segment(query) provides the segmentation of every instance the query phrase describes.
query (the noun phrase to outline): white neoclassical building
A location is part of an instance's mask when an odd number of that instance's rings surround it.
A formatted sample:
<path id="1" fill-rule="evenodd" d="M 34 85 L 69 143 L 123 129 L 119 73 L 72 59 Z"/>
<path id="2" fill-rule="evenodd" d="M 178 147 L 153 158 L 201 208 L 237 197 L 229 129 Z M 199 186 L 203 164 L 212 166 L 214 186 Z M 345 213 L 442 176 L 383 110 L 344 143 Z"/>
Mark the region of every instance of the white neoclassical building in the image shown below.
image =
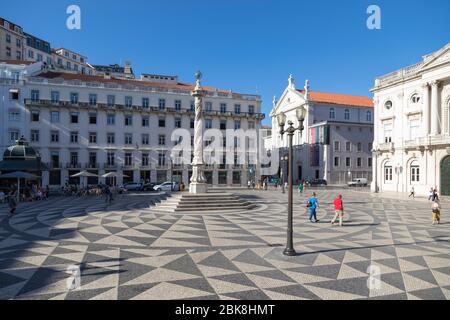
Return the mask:
<path id="1" fill-rule="evenodd" d="M 450 196 L 450 43 L 436 52 L 424 56 L 422 61 L 376 79 L 375 86 L 370 90 L 374 93 L 375 111 L 375 130 L 374 149 L 375 163 L 372 190 L 382 191 L 409 192 L 413 187 L 417 193 L 426 194 L 431 187 L 436 187 L 444 195 Z"/>
<path id="2" fill-rule="evenodd" d="M 303 89 L 297 89 L 291 75 L 288 85 L 278 101 L 274 98 L 273 109 L 270 115 L 272 119 L 272 140 L 270 144 L 266 143 L 272 150 L 280 153 L 280 158 L 283 159 L 287 153 L 287 138 L 280 135 L 280 128 L 277 122 L 277 115 L 282 112 L 298 127 L 295 109 L 302 105 L 308 110 L 304 123 L 304 130 L 302 136 L 298 130 L 293 137 L 294 155 L 293 175 L 294 182 L 306 179 L 324 179 L 331 184 L 344 184 L 350 180 L 357 178 L 366 178 L 371 182 L 372 174 L 373 111 L 373 103 L 370 97 L 312 91 L 307 80 Z M 287 176 L 287 161 L 280 161 L 279 176 Z"/>

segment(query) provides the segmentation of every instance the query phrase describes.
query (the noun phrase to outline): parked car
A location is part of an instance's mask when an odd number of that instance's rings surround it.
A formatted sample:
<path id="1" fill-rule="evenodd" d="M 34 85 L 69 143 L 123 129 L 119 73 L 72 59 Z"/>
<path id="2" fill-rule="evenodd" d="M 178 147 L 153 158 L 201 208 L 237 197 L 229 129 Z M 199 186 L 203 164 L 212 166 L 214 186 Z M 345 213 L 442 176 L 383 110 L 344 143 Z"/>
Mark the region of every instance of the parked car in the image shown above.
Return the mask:
<path id="1" fill-rule="evenodd" d="M 161 184 L 155 186 L 152 188 L 156 191 L 179 191 L 179 184 L 175 182 L 172 182 L 168 181 L 170 182 L 165 182 Z"/>
<path id="2" fill-rule="evenodd" d="M 142 189 L 140 190 L 145 191 L 154 191 L 154 186 L 156 186 L 156 184 L 154 183 L 145 183 L 142 187 Z"/>
<path id="3" fill-rule="evenodd" d="M 129 191 L 139 191 L 141 190 L 143 185 L 140 183 L 136 183 L 132 182 L 134 183 L 125 183 L 123 186 L 123 188 Z"/>
<path id="4" fill-rule="evenodd" d="M 368 180 L 365 178 L 358 178 L 353 180 L 349 182 L 348 181 L 348 186 L 351 187 L 364 187 L 368 186 Z"/>
<path id="5" fill-rule="evenodd" d="M 309 186 L 327 186 L 327 181 L 324 179 L 311 179 L 313 180 L 308 180 L 307 183 Z"/>

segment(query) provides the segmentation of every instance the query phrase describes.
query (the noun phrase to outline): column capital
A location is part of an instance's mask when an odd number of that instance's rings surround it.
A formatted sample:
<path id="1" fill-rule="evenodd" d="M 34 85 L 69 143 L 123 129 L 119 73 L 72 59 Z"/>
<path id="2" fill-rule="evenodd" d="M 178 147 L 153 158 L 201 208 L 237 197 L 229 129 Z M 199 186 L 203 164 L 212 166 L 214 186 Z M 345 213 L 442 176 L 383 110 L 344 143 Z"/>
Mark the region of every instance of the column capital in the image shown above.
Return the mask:
<path id="1" fill-rule="evenodd" d="M 431 85 L 430 84 L 429 82 L 425 82 L 421 84 L 421 87 L 424 89 L 429 89 L 427 88 Z"/>
<path id="2" fill-rule="evenodd" d="M 431 86 L 434 87 L 438 87 L 440 83 L 440 81 L 436 80 L 432 80 L 434 81 L 430 82 Z"/>

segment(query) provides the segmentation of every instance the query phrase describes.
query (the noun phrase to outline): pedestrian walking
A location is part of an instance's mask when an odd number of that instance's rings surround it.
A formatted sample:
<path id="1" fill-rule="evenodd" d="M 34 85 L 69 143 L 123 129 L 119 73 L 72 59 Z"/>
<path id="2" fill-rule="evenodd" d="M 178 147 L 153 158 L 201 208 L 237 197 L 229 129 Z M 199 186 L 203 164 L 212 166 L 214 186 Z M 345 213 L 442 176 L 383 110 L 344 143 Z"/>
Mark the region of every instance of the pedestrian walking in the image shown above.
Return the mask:
<path id="1" fill-rule="evenodd" d="M 312 193 L 311 197 L 309 198 L 307 203 L 307 207 L 309 211 L 309 220 L 310 222 L 314 222 L 316 223 L 320 221 L 317 218 L 316 212 L 319 205 L 317 198 L 317 194 L 316 193 Z M 314 221 L 312 220 L 314 217 Z"/>
<path id="2" fill-rule="evenodd" d="M 432 200 L 434 202 L 438 202 L 439 200 L 438 191 L 436 187 L 433 191 L 433 195 Z"/>
<path id="3" fill-rule="evenodd" d="M 434 201 L 431 208 L 432 208 L 432 225 L 439 224 L 440 224 L 440 218 L 441 208 L 439 202 L 435 201 Z"/>
<path id="4" fill-rule="evenodd" d="M 430 188 L 428 199 L 429 201 L 433 201 L 434 193 L 434 188 Z"/>
<path id="5" fill-rule="evenodd" d="M 106 201 L 107 203 L 111 203 L 113 200 L 112 190 L 111 189 L 109 185 L 106 185 L 105 189 Z"/>
<path id="6" fill-rule="evenodd" d="M 300 182 L 298 185 L 298 191 L 301 195 L 303 192 L 303 182 Z"/>
<path id="7" fill-rule="evenodd" d="M 10 210 L 10 217 L 12 217 L 15 213 L 17 206 L 16 198 L 17 196 L 17 191 L 13 188 L 12 188 L 8 195 L 8 203 Z"/>
<path id="8" fill-rule="evenodd" d="M 336 222 L 338 218 L 339 220 L 339 224 L 342 228 L 343 224 L 343 218 L 344 210 L 342 198 L 342 195 L 339 195 L 334 201 L 334 205 L 335 215 L 331 223 L 333 226 Z"/>
<path id="9" fill-rule="evenodd" d="M 411 196 L 414 200 L 415 198 L 415 191 L 414 187 L 412 187 L 410 193 L 408 197 L 411 198 Z"/>
<path id="10" fill-rule="evenodd" d="M 248 180 L 248 184 L 247 185 L 249 190 L 251 187 L 251 182 L 252 181 Z"/>

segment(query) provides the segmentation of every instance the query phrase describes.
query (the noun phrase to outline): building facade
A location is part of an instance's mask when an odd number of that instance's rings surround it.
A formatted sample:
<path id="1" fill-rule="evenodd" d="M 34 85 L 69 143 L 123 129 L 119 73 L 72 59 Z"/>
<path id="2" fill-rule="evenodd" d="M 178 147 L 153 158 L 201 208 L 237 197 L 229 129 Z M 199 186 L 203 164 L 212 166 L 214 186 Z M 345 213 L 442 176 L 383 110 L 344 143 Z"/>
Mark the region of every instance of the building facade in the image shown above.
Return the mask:
<path id="1" fill-rule="evenodd" d="M 94 68 L 87 63 L 87 57 L 80 54 L 64 48 L 52 49 L 52 55 L 53 65 L 56 70 L 60 71 L 92 75 L 94 74 Z"/>
<path id="2" fill-rule="evenodd" d="M 50 43 L 46 41 L 27 33 L 25 33 L 26 39 L 26 46 L 24 56 L 24 60 L 29 61 L 34 61 L 38 62 L 43 61 L 49 66 L 53 65 L 53 60 Z"/>
<path id="3" fill-rule="evenodd" d="M 190 166 L 178 160 L 186 155 L 173 154 L 173 149 L 183 139 L 190 140 L 192 146 L 194 114 L 194 100 L 191 96 L 193 85 L 161 79 L 157 83 L 147 76 L 138 80 L 118 79 L 108 76 L 93 76 L 62 72 L 55 72 L 44 68 L 41 72 L 22 72 L 20 79 L 2 82 L 0 88 L 3 101 L 0 112 L 7 119 L 3 119 L 4 131 L 1 151 L 23 135 L 40 154 L 43 161 L 51 170 L 43 174 L 43 185 L 60 186 L 68 180 L 77 183 L 71 176 L 83 170 L 87 170 L 100 176 L 109 172 L 123 173 L 124 178 L 118 178 L 116 183 L 148 181 L 155 182 L 182 181 L 188 186 L 190 175 Z M 218 131 L 259 130 L 264 116 L 261 112 L 261 96 L 235 93 L 228 91 L 205 87 L 206 93 L 204 104 L 205 130 L 214 129 Z M 249 169 L 249 164 L 237 162 L 231 164 L 219 161 L 206 165 L 205 175 L 210 184 L 228 186 L 246 185 L 249 178 L 249 172 L 258 173 Z M 237 143 L 236 139 L 219 141 L 224 148 L 220 156 L 205 148 L 205 159 L 212 156 L 224 158 L 233 151 Z M 177 129 L 186 129 L 190 137 L 173 136 Z M 104 179 L 91 178 L 89 184 L 104 183 Z M 3 64 L 4 69 L 15 69 L 17 65 Z M 254 151 L 249 157 L 258 157 Z M 212 143 L 205 138 L 205 145 Z M 34 66 L 35 70 L 39 70 L 40 66 Z"/>
<path id="4" fill-rule="evenodd" d="M 374 169 L 374 180 L 372 186 L 373 191 L 409 192 L 413 187 L 418 194 L 426 195 L 431 187 L 436 188 L 444 195 L 450 195 L 450 43 L 441 49 L 431 54 L 424 56 L 421 62 L 407 67 L 376 79 L 373 89 L 375 105 L 375 128 L 374 155 L 376 159 Z"/>
<path id="5" fill-rule="evenodd" d="M 0 17 L 0 60 L 23 60 L 24 56 L 26 40 L 22 27 L 19 26 L 7 20 Z"/>
<path id="6" fill-rule="evenodd" d="M 295 110 L 302 105 L 308 110 L 304 123 L 304 130 L 302 135 L 298 130 L 293 137 L 294 153 L 293 177 L 295 182 L 307 179 L 323 179 L 332 184 L 343 184 L 356 178 L 366 178 L 370 181 L 372 177 L 373 110 L 373 102 L 368 97 L 310 91 L 308 80 L 302 90 L 295 89 L 294 79 L 290 77 L 288 86 L 278 102 L 274 98 L 274 106 L 271 113 L 272 121 L 272 148 L 280 153 L 280 166 L 279 175 L 287 177 L 287 162 L 283 160 L 287 154 L 288 140 L 286 136 L 281 136 L 276 117 L 281 112 L 285 113 L 288 121 L 291 120 L 298 127 Z"/>

